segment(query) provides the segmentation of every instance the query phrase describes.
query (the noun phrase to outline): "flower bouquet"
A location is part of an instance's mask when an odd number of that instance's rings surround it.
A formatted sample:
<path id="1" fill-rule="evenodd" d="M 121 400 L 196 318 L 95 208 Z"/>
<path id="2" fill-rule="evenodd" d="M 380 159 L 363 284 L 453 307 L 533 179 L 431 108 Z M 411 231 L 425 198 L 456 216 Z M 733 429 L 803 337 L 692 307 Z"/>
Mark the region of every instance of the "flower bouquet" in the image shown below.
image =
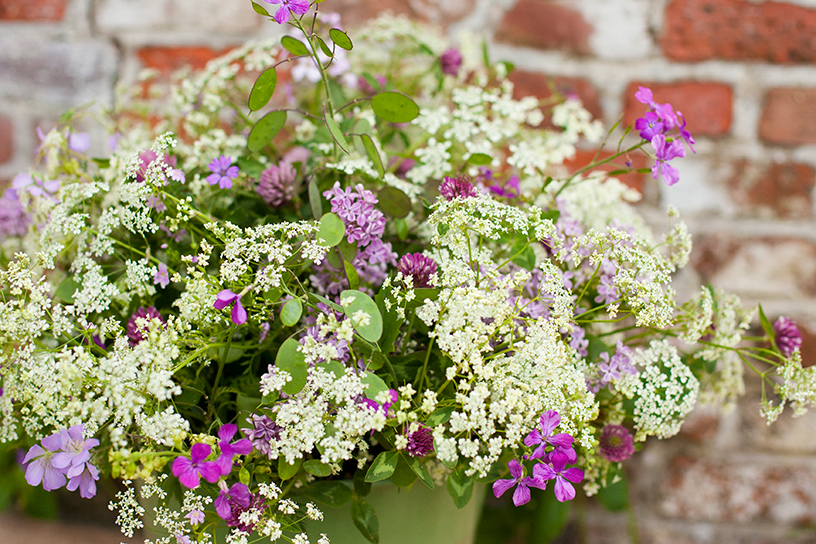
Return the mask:
<path id="1" fill-rule="evenodd" d="M 670 209 L 667 228 L 656 234 L 633 206 L 640 195 L 614 177 L 631 171 L 631 157 L 645 154 L 654 165 L 641 171 L 672 186 L 679 181 L 673 161 L 694 148 L 684 115 L 639 89 L 645 115 L 610 145 L 616 126 L 606 133 L 573 96 L 514 99 L 508 63 L 491 61 L 483 44 L 466 35 L 454 49 L 432 29 L 400 17 L 377 17 L 354 41 L 320 2 L 268 0 L 251 8 L 281 25 L 284 37 L 239 48 L 178 79 L 161 99 L 137 92 L 97 118 L 112 135 L 110 154 L 90 157 L 88 138 L 72 127 L 89 112 L 69 111 L 61 126 L 44 135 L 36 167 L 16 177 L 3 197 L 0 322 L 0 440 L 26 451 L 22 460 L 28 484 L 94 496 L 100 475 L 126 481 L 114 504 L 122 531 L 131 537 L 150 515 L 161 543 L 278 541 L 328 543 L 334 536 L 320 529 L 325 510 L 349 504 L 352 521 L 365 539 L 378 543 L 381 531 L 372 490 L 383 486 L 445 488 L 458 509 L 468 504 L 479 481 L 522 506 L 535 487 L 563 502 L 575 498 L 577 483 L 590 495 L 620 476 L 620 466 L 650 437 L 672 437 L 698 401 L 730 403 L 742 392 L 744 365 L 763 377 L 761 409 L 772 421 L 788 402 L 798 414 L 815 400 L 814 372 L 801 366 L 797 326 L 783 317 L 773 326 L 759 310 L 764 335 L 742 346 L 752 316 L 733 295 L 706 286 L 685 303 L 676 303 L 671 275 L 689 259 L 691 237 Z M 573 172 L 564 166 L 582 140 L 614 152 Z M 596 168 L 616 164 L 611 174 Z"/>

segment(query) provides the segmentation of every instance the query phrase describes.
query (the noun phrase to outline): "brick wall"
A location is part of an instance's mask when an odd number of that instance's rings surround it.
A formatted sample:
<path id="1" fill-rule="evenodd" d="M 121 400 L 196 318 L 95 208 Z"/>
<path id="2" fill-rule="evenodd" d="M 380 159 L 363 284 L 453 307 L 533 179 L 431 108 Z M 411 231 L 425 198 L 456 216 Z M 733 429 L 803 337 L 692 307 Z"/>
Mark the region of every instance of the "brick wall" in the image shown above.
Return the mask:
<path id="1" fill-rule="evenodd" d="M 682 181 L 670 189 L 647 177 L 630 175 L 625 182 L 642 190 L 651 210 L 675 204 L 688 222 L 696 243 L 692 268 L 682 277 L 690 284 L 705 281 L 736 291 L 748 303 L 761 301 L 770 317 L 785 314 L 797 319 L 806 335 L 805 363 L 816 363 L 816 222 L 813 199 L 816 182 L 816 0 L 328 0 L 320 7 L 341 12 L 347 25 L 387 9 L 446 25 L 452 37 L 462 28 L 487 32 L 494 57 L 512 61 L 518 67 L 513 76 L 519 93 L 546 96 L 548 78 L 561 90 L 579 94 L 592 112 L 610 125 L 622 114 L 625 123 L 641 115 L 644 107 L 632 98 L 637 85 L 650 85 L 657 101 L 670 102 L 687 116 L 689 129 L 698 141 L 696 154 L 678 162 Z M 133 81 L 140 68 L 152 67 L 164 72 L 187 62 L 197 65 L 248 38 L 278 31 L 253 12 L 248 0 L 0 0 L 0 182 L 27 168 L 37 144 L 35 126 L 51 124 L 65 108 L 93 100 L 110 102 L 116 82 Z M 701 409 L 679 438 L 651 444 L 630 467 L 638 521 L 643 542 L 761 544 L 816 541 L 816 457 L 816 413 L 796 420 L 784 417 L 770 429 L 758 418 L 756 402 L 746 400 L 728 416 Z M 590 542 L 626 542 L 625 517 L 589 510 Z"/>

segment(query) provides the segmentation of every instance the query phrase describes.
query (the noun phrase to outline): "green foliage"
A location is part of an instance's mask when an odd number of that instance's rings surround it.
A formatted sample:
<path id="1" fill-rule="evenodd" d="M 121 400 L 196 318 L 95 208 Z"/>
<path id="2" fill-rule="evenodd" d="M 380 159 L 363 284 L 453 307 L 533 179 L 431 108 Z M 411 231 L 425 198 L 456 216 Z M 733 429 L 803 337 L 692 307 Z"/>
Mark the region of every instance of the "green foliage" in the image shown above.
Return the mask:
<path id="1" fill-rule="evenodd" d="M 252 128 L 248 137 L 247 145 L 249 150 L 253 152 L 258 152 L 271 142 L 272 139 L 278 134 L 285 124 L 287 116 L 285 111 L 276 110 L 268 113 L 261 118 Z"/>
<path id="2" fill-rule="evenodd" d="M 370 542 L 377 544 L 379 541 L 379 524 L 374 507 L 364 500 L 359 498 L 354 498 L 351 507 L 351 515 L 354 524 L 363 536 Z"/>
<path id="3" fill-rule="evenodd" d="M 250 110 L 256 111 L 266 106 L 273 95 L 277 84 L 277 76 L 275 67 L 271 67 L 259 75 L 249 95 L 248 104 Z"/>
<path id="4" fill-rule="evenodd" d="M 299 343 L 294 338 L 289 338 L 283 343 L 278 352 L 276 358 L 276 365 L 278 369 L 288 372 L 292 378 L 282 389 L 283 392 L 291 395 L 298 393 L 305 385 L 307 378 L 308 366 L 302 353 L 298 351 Z"/>
<path id="5" fill-rule="evenodd" d="M 419 108 L 413 100 L 407 96 L 398 92 L 389 91 L 376 94 L 371 100 L 372 109 L 377 116 L 386 121 L 396 123 L 406 123 L 411 121 L 417 117 L 419 113 Z"/>

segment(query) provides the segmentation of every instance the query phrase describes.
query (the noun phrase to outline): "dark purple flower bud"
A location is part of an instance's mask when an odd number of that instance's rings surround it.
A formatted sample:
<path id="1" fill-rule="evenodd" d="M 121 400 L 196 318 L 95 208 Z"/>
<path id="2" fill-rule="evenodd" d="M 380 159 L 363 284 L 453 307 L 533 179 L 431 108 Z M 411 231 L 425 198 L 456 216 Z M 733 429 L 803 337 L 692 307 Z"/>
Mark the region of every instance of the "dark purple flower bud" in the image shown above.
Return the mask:
<path id="1" fill-rule="evenodd" d="M 424 457 L 434 451 L 433 438 L 431 429 L 425 425 L 419 424 L 416 430 L 408 435 L 408 444 L 405 449 L 411 456 L 419 458 Z"/>
<path id="2" fill-rule="evenodd" d="M 614 462 L 620 462 L 631 457 L 634 452 L 633 436 L 626 428 L 620 425 L 606 425 L 602 431 L 599 441 L 600 443 L 600 452 L 602 456 L 609 461 Z"/>
<path id="3" fill-rule="evenodd" d="M 458 49 L 454 48 L 450 48 L 441 54 L 439 59 L 442 71 L 445 75 L 457 76 L 462 63 L 462 56 Z"/>
<path id="4" fill-rule="evenodd" d="M 774 341 L 784 357 L 790 357 L 795 351 L 801 347 L 802 343 L 802 336 L 797 326 L 794 321 L 784 316 L 780 316 L 775 323 L 773 327 L 775 335 Z"/>
<path id="5" fill-rule="evenodd" d="M 477 191 L 471 182 L 469 177 L 463 175 L 455 177 L 445 176 L 439 188 L 441 195 L 448 200 L 453 200 L 456 198 L 471 198 L 477 196 Z"/>
<path id="6" fill-rule="evenodd" d="M 148 332 L 147 321 L 154 319 L 158 319 L 163 323 L 165 322 L 158 310 L 153 306 L 141 307 L 132 314 L 127 325 L 127 335 L 131 345 L 136 345 L 144 339 L 143 333 Z M 137 320 L 143 320 L 141 324 L 137 323 Z"/>
<path id="7" fill-rule="evenodd" d="M 262 172 L 256 187 L 257 192 L 271 208 L 278 208 L 286 204 L 293 198 L 295 190 L 294 183 L 298 174 L 292 164 L 286 161 L 281 161 L 277 166 L 273 165 Z"/>
<path id="8" fill-rule="evenodd" d="M 398 271 L 406 277 L 411 276 L 413 280 L 413 284 L 414 288 L 427 288 L 432 287 L 430 280 L 432 275 L 437 274 L 437 264 L 430 258 L 419 253 L 409 254 L 403 255 L 398 264 Z"/>

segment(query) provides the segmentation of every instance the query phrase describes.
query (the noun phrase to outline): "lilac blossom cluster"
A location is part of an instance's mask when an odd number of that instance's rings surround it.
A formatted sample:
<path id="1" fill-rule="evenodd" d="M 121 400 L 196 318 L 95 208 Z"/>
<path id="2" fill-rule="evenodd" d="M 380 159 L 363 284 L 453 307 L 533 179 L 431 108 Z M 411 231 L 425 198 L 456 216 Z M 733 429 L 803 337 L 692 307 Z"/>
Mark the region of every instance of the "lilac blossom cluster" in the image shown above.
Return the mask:
<path id="1" fill-rule="evenodd" d="M 655 163 L 652 169 L 654 179 L 658 179 L 661 173 L 666 184 L 670 186 L 679 181 L 679 171 L 668 162 L 675 158 L 681 158 L 685 156 L 685 148 L 678 136 L 687 143 L 689 147 L 694 153 L 694 139 L 686 129 L 686 120 L 680 111 L 675 113 L 671 104 L 661 104 L 654 101 L 652 91 L 645 87 L 640 87 L 635 96 L 638 101 L 649 106 L 650 110 L 635 122 L 635 129 L 639 131 L 642 138 L 650 142 L 656 153 Z M 678 132 L 670 135 L 676 128 Z"/>
<path id="2" fill-rule="evenodd" d="M 632 350 L 627 346 L 623 345 L 622 341 L 618 340 L 615 354 L 610 358 L 609 353 L 605 352 L 600 354 L 596 367 L 597 374 L 587 379 L 587 387 L 592 393 L 597 393 L 602 389 L 606 387 L 611 387 L 611 382 L 621 379 L 622 373 L 632 375 L 637 374 L 637 370 L 632 361 Z"/>
<path id="3" fill-rule="evenodd" d="M 84 425 L 80 424 L 67 428 L 63 428 L 42 440 L 40 444 L 32 446 L 23 459 L 26 470 L 25 477 L 29 485 L 37 486 L 41 483 L 47 492 L 66 486 L 69 491 L 74 491 L 78 488 L 82 498 L 92 498 L 96 493 L 96 482 L 99 478 L 98 470 L 90 461 L 92 448 L 99 445 L 99 440 L 94 438 L 84 439 Z"/>

